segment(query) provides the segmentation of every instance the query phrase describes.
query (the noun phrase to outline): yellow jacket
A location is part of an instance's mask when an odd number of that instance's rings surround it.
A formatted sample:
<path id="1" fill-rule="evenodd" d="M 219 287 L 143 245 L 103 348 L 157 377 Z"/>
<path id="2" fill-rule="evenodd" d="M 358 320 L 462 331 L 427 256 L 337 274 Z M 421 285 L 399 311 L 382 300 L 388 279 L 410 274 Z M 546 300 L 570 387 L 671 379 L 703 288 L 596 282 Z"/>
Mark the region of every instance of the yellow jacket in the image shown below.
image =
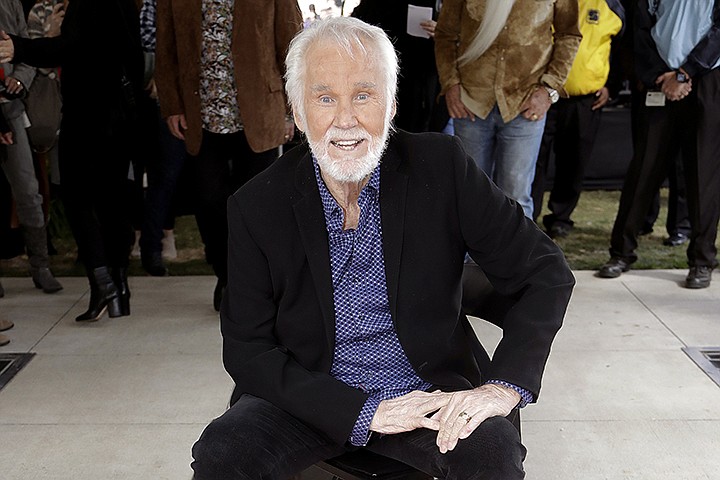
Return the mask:
<path id="1" fill-rule="evenodd" d="M 623 30 L 624 10 L 618 0 L 579 0 L 579 27 L 582 34 L 582 39 L 564 88 L 569 96 L 587 95 L 596 92 L 606 84 L 610 68 L 611 39 Z"/>

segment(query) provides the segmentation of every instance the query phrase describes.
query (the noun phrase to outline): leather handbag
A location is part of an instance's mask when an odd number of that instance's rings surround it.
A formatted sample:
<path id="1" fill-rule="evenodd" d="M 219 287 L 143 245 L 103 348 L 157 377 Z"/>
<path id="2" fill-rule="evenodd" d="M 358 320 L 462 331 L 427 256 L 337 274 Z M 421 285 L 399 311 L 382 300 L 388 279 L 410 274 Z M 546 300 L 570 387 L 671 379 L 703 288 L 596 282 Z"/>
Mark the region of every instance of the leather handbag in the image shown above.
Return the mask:
<path id="1" fill-rule="evenodd" d="M 59 81 L 56 70 L 45 72 L 38 69 L 25 100 L 25 106 L 31 125 L 27 130 L 29 140 L 33 150 L 42 153 L 46 152 L 53 148 L 57 141 L 62 115 L 62 99 Z"/>

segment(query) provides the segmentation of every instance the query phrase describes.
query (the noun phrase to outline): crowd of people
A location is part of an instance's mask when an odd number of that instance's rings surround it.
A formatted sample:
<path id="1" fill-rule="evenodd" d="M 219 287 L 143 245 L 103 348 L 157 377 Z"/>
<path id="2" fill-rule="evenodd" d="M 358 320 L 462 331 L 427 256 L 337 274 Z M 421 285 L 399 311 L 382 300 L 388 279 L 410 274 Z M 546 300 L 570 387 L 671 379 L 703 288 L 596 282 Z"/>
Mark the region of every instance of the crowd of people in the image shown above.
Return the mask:
<path id="1" fill-rule="evenodd" d="M 88 308 L 76 321 L 130 315 L 129 258 L 138 231 L 141 263 L 150 276 L 167 276 L 162 239 L 173 227 L 173 197 L 181 170 L 190 173 L 194 216 L 217 281 L 211 300 L 222 321 L 225 366 L 237 385 L 228 411 L 209 425 L 193 450 L 196 478 L 232 478 L 231 472 L 285 479 L 312 463 L 360 446 L 396 458 L 442 478 L 522 478 L 525 451 L 519 440 L 517 409 L 537 400 L 542 372 L 554 335 L 560 327 L 574 281 L 558 246 L 549 239 L 572 235 L 574 211 L 600 125 L 601 113 L 625 79 L 633 91 L 633 152 L 611 238 L 610 259 L 598 272 L 599 278 L 617 278 L 636 261 L 637 238 L 646 227 L 658 189 L 667 176 L 688 207 L 685 221 L 667 245 L 688 244 L 687 289 L 706 288 L 718 263 L 715 244 L 720 213 L 720 2 L 649 0 L 458 0 L 403 2 L 361 1 L 350 17 L 322 19 L 313 7 L 304 20 L 296 1 L 253 2 L 220 0 L 39 0 L 26 12 L 19 0 L 0 0 L 0 61 L 2 65 L 0 161 L 13 193 L 35 286 L 50 294 L 63 288 L 48 267 L 47 222 L 34 163 L 51 164 L 91 292 Z M 503 338 L 492 360 L 478 343 L 461 308 L 463 271 L 477 265 L 502 298 Z M 50 118 L 33 118 L 29 98 L 51 94 L 59 79 L 63 114 L 43 149 L 27 132 Z M 551 149 L 555 152 L 556 172 L 546 214 L 538 225 Z M 278 160 L 281 147 L 301 136 L 305 141 Z M 0 331 L 13 325 L 0 319 Z"/>

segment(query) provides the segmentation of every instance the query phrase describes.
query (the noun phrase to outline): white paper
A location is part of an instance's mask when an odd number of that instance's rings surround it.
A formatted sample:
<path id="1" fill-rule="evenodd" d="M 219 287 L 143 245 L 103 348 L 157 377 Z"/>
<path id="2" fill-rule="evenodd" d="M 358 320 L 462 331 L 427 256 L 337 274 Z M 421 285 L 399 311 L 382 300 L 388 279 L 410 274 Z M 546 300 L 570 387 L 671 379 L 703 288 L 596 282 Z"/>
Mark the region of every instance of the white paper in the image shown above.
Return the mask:
<path id="1" fill-rule="evenodd" d="M 430 38 L 430 34 L 420 26 L 420 23 L 427 20 L 432 20 L 433 9 L 430 7 L 421 7 L 409 4 L 408 6 L 407 25 L 407 33 L 412 36 L 426 38 Z"/>

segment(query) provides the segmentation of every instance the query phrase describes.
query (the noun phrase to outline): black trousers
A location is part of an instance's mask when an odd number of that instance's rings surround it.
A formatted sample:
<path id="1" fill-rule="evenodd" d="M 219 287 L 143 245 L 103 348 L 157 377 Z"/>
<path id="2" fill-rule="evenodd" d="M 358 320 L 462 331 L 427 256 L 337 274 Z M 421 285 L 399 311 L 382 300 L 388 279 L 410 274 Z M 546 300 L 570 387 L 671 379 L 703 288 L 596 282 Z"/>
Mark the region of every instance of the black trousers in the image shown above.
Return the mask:
<path id="1" fill-rule="evenodd" d="M 677 155 L 682 155 L 691 225 L 691 237 L 687 251 L 689 266 L 717 266 L 715 241 L 720 213 L 720 119 L 720 68 L 709 73 L 693 80 L 693 90 L 689 96 L 682 100 L 674 102 L 668 101 L 664 107 L 648 107 L 643 105 L 640 110 L 637 140 L 633 158 L 628 168 L 617 215 L 612 232 L 610 254 L 621 258 L 630 263 L 636 261 L 637 233 L 642 224 L 656 191 L 660 186 Z"/>
<path id="2" fill-rule="evenodd" d="M 274 479 L 283 480 L 299 473 L 319 461 L 334 457 L 354 448 L 333 443 L 283 410 L 264 400 L 250 395 L 244 395 L 228 410 L 207 427 L 193 448 L 195 480 Z M 526 452 L 517 429 L 507 418 L 493 417 L 483 422 L 469 438 L 460 441 L 454 450 L 445 454 L 440 453 L 435 443 L 436 433 L 425 428 L 401 434 L 379 436 L 372 439 L 366 448 L 373 452 L 396 459 L 436 477 L 451 480 L 473 480 L 482 479 L 511 480 L 525 478 L 522 465 Z"/>
<path id="3" fill-rule="evenodd" d="M 203 131 L 203 139 L 199 155 L 185 159 L 194 179 L 195 211 L 197 223 L 205 249 L 206 258 L 222 285 L 227 284 L 227 239 L 228 235 L 227 218 L 227 199 L 241 186 L 272 163 L 277 157 L 277 148 L 256 154 L 249 146 L 243 131 L 230 134 L 219 134 Z"/>
<path id="4" fill-rule="evenodd" d="M 137 153 L 135 141 L 137 137 L 131 124 L 105 119 L 94 119 L 76 118 L 71 114 L 66 114 L 63 118 L 59 141 L 59 162 L 62 186 L 62 197 L 69 223 L 78 247 L 79 255 L 88 272 L 100 266 L 125 267 L 129 264 L 129 254 L 134 238 L 130 220 L 130 201 L 127 185 L 130 161 Z"/>
<path id="5" fill-rule="evenodd" d="M 592 105 L 596 98 L 594 94 L 561 99 L 551 107 L 548 113 L 536 167 L 536 172 L 532 187 L 534 206 L 533 218 L 537 219 L 542 208 L 545 182 L 551 151 L 555 151 L 555 178 L 548 205 L 550 212 L 542 221 L 548 229 L 556 222 L 564 223 L 572 226 L 571 215 L 577 205 L 581 192 L 586 168 L 591 158 L 601 119 L 601 110 L 592 110 Z"/>

